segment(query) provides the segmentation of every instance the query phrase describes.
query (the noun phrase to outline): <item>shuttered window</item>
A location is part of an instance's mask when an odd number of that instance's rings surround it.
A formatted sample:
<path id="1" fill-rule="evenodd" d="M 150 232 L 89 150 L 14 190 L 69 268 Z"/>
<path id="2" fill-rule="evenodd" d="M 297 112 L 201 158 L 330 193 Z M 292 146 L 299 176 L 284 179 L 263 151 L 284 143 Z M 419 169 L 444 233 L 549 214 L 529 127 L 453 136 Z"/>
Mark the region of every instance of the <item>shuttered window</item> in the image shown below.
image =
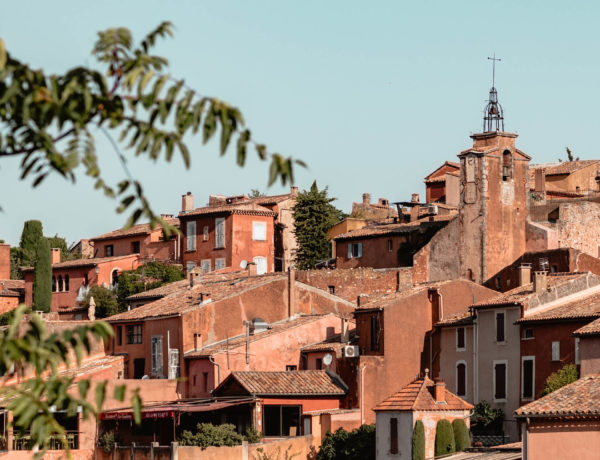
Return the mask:
<path id="1" fill-rule="evenodd" d="M 466 396 L 466 363 L 461 362 L 456 365 L 456 379 L 457 387 L 456 391 L 457 395 L 462 396 Z"/>
<path id="2" fill-rule="evenodd" d="M 156 376 L 162 376 L 163 367 L 162 348 L 162 336 L 153 336 L 151 340 L 151 354 L 152 370 L 152 374 Z"/>
<path id="3" fill-rule="evenodd" d="M 189 221 L 188 223 L 187 221 L 186 232 L 186 250 L 191 251 L 192 251 L 196 249 L 196 222 L 194 221 Z"/>
<path id="4" fill-rule="evenodd" d="M 397 454 L 398 452 L 398 419 L 396 418 L 390 418 L 390 454 Z"/>
<path id="5" fill-rule="evenodd" d="M 558 341 L 553 341 L 552 344 L 552 361 L 560 361 L 560 342 Z"/>
<path id="6" fill-rule="evenodd" d="M 504 312 L 497 312 L 496 315 L 496 342 L 500 343 L 505 342 L 505 316 Z"/>
<path id="7" fill-rule="evenodd" d="M 456 331 L 456 345 L 457 349 L 462 350 L 466 349 L 465 348 L 465 328 L 457 328 Z"/>
<path id="8" fill-rule="evenodd" d="M 498 400 L 502 400 L 506 399 L 506 363 L 494 363 L 494 399 Z"/>
<path id="9" fill-rule="evenodd" d="M 534 358 L 523 358 L 522 365 L 522 399 L 532 399 L 534 394 Z"/>
<path id="10" fill-rule="evenodd" d="M 215 248 L 225 248 L 225 218 L 217 218 L 215 221 Z"/>

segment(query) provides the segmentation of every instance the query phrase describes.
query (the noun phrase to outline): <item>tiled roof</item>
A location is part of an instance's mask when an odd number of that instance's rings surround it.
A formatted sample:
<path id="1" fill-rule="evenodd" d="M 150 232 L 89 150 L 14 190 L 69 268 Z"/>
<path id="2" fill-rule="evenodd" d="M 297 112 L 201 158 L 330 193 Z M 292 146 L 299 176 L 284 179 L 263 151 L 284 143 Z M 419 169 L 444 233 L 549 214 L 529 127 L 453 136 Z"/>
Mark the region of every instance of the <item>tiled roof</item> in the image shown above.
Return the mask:
<path id="1" fill-rule="evenodd" d="M 308 396 L 341 396 L 346 394 L 347 390 L 337 377 L 323 370 L 303 370 L 299 371 L 234 371 L 227 378 L 214 392 L 218 394 L 219 388 L 225 385 L 228 380 L 232 379 L 238 382 L 250 395 L 267 396 L 285 396 L 289 395 Z"/>
<path id="2" fill-rule="evenodd" d="M 216 206 L 208 206 L 185 212 L 180 213 L 179 216 L 182 217 L 203 215 L 222 214 L 242 214 L 251 215 L 270 216 L 274 217 L 278 214 L 269 209 L 252 202 L 245 201 L 241 202 Z"/>
<path id="3" fill-rule="evenodd" d="M 517 323 L 525 323 L 543 321 L 578 319 L 586 319 L 600 317 L 600 293 L 596 293 L 589 296 L 576 299 L 572 301 L 560 304 L 555 307 L 549 308 L 541 312 L 528 315 L 526 310 L 524 317 L 517 321 Z"/>
<path id="4" fill-rule="evenodd" d="M 378 411 L 436 411 L 440 410 L 444 411 L 453 410 L 470 410 L 475 407 L 449 391 L 445 388 L 445 402 L 441 403 L 436 402 L 434 395 L 435 382 L 428 378 L 416 380 L 406 386 L 401 390 L 378 404 L 373 410 Z"/>
<path id="5" fill-rule="evenodd" d="M 447 222 L 455 218 L 456 214 L 453 213 L 449 214 L 426 217 L 407 223 L 402 223 L 379 225 L 371 225 L 367 226 L 341 234 L 335 237 L 334 240 L 338 240 L 388 235 L 409 233 L 418 230 L 422 225 L 426 225 L 429 223 Z"/>
<path id="6" fill-rule="evenodd" d="M 445 175 L 448 173 L 455 175 L 460 169 L 460 164 L 456 162 L 447 161 L 434 171 L 425 177 L 425 183 L 441 182 L 445 182 Z M 445 170 L 444 172 L 445 167 L 450 167 Z M 455 171 L 450 171 L 447 169 L 453 170 Z"/>
<path id="7" fill-rule="evenodd" d="M 453 314 L 446 316 L 435 324 L 436 326 L 441 327 L 459 326 L 473 324 L 473 316 L 467 311 L 465 312 L 461 312 Z"/>
<path id="8" fill-rule="evenodd" d="M 600 160 L 581 160 L 577 161 L 565 161 L 557 163 L 551 163 L 535 165 L 530 165 L 530 170 L 545 168 L 545 176 L 552 175 L 569 174 L 578 170 L 582 169 L 591 165 L 600 163 Z"/>
<path id="9" fill-rule="evenodd" d="M 404 290 L 396 292 L 378 294 L 361 297 L 361 304 L 356 308 L 355 312 L 359 312 L 362 310 L 368 310 L 374 308 L 385 308 L 386 306 L 395 304 L 400 300 L 411 296 L 426 290 L 439 288 L 444 285 L 455 282 L 468 282 L 464 280 L 443 280 L 445 281 L 424 282 Z"/>
<path id="10" fill-rule="evenodd" d="M 537 294 L 533 290 L 533 283 L 529 283 L 505 292 L 487 301 L 472 305 L 473 308 L 481 308 L 492 307 L 500 305 L 510 305 L 510 304 L 527 306 L 529 300 Z M 573 280 L 587 276 L 587 273 L 556 273 L 556 274 L 547 274 L 547 288 L 551 289 L 558 286 Z"/>
<path id="11" fill-rule="evenodd" d="M 600 318 L 599 318 L 580 328 L 574 331 L 573 335 L 578 336 L 589 336 L 600 335 Z"/>
<path id="12" fill-rule="evenodd" d="M 256 276 L 240 275 L 236 278 L 214 281 L 204 281 L 196 284 L 191 288 L 186 288 L 173 294 L 131 310 L 106 318 L 108 322 L 138 321 L 147 318 L 155 318 L 172 316 L 181 314 L 203 306 L 203 294 L 210 294 L 208 302 L 221 300 L 230 296 L 239 295 L 242 291 L 249 290 L 283 279 L 287 279 L 286 275 L 273 273 Z"/>
<path id="13" fill-rule="evenodd" d="M 0 280 L 0 285 L 3 285 L 5 290 L 20 291 L 25 289 L 25 281 L 23 280 L 1 279 Z"/>
<path id="14" fill-rule="evenodd" d="M 276 204 L 294 197 L 294 195 L 290 193 L 286 194 L 276 195 L 262 197 L 250 198 L 250 201 L 259 205 Z"/>
<path id="15" fill-rule="evenodd" d="M 249 342 L 253 342 L 261 340 L 294 328 L 320 320 L 327 316 L 334 316 L 331 314 L 323 315 L 302 315 L 269 324 L 269 329 L 263 332 L 253 334 L 249 336 Z M 241 335 L 207 345 L 196 351 L 189 352 L 185 354 L 185 358 L 207 356 L 228 351 L 246 344 L 246 334 Z"/>
<path id="16" fill-rule="evenodd" d="M 600 374 L 593 374 L 582 378 L 520 408 L 515 411 L 516 417 L 529 417 L 536 416 L 540 417 L 565 416 L 600 416 Z"/>
<path id="17" fill-rule="evenodd" d="M 341 334 L 337 334 L 323 341 L 312 344 L 306 346 L 301 349 L 302 352 L 318 352 L 329 351 L 334 352 L 337 358 L 342 358 L 342 350 L 344 346 L 349 345 L 354 345 L 358 343 L 358 337 L 355 329 L 349 330 L 349 343 L 347 344 L 341 342 Z"/>
<path id="18" fill-rule="evenodd" d="M 104 263 L 116 261 L 122 259 L 135 258 L 139 257 L 136 253 L 127 255 L 108 257 L 70 260 L 58 263 L 52 265 L 52 269 L 59 269 L 81 267 L 91 266 L 95 266 Z M 34 267 L 22 267 L 22 271 L 32 271 Z"/>
<path id="19" fill-rule="evenodd" d="M 152 230 L 149 223 L 145 223 L 141 224 L 135 225 L 129 228 L 115 230 L 89 239 L 92 241 L 110 239 L 128 237 L 132 236 L 139 235 L 149 234 Z M 179 227 L 179 219 L 175 218 L 176 219 L 164 219 L 167 223 L 176 227 Z M 156 224 L 154 229 L 161 228 L 159 224 Z"/>

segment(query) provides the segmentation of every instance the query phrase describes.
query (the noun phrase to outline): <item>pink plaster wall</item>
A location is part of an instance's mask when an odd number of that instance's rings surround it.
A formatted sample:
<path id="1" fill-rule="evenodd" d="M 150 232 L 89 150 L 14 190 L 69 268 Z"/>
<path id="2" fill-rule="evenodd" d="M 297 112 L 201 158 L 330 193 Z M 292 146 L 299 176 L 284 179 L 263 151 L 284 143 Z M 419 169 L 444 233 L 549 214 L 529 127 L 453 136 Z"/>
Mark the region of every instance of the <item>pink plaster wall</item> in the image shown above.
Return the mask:
<path id="1" fill-rule="evenodd" d="M 600 444 L 600 421 L 592 421 L 571 422 L 567 421 L 553 422 L 538 422 L 533 419 L 528 428 L 527 454 L 523 456 L 529 460 L 566 459 L 590 460 L 598 458 L 598 451 Z"/>
<path id="2" fill-rule="evenodd" d="M 600 373 L 600 336 L 592 336 L 590 337 L 580 337 L 580 378 L 591 374 Z"/>

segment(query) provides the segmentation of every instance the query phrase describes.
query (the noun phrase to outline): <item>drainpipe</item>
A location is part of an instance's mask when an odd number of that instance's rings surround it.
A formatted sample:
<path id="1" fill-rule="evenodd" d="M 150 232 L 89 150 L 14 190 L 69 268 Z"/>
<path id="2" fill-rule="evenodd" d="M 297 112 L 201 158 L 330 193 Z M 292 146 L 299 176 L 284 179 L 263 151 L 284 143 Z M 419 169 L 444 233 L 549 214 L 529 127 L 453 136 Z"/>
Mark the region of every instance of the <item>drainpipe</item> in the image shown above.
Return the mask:
<path id="1" fill-rule="evenodd" d="M 359 371 L 360 377 L 360 407 L 361 425 L 365 424 L 364 423 L 364 370 L 366 367 L 366 363 L 360 367 L 360 373 Z"/>
<path id="2" fill-rule="evenodd" d="M 478 359 L 478 342 L 479 344 L 478 335 L 478 317 L 476 312 L 473 312 L 474 317 L 473 326 L 474 329 L 473 334 L 473 381 L 474 379 L 473 398 L 474 396 L 473 402 L 475 403 L 479 401 L 478 392 L 478 370 L 479 366 Z"/>
<path id="3" fill-rule="evenodd" d="M 217 372 L 218 386 L 220 383 L 220 365 L 213 360 L 213 356 L 211 355 L 209 355 L 209 360 L 213 365 L 217 366 Z"/>

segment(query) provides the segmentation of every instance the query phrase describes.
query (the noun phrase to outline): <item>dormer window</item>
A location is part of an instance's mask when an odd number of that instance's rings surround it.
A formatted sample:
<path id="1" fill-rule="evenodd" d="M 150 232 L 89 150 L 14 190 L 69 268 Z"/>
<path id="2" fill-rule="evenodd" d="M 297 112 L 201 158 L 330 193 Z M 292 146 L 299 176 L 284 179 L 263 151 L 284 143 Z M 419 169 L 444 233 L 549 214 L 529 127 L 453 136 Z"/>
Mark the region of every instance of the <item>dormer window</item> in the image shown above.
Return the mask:
<path id="1" fill-rule="evenodd" d="M 503 152 L 502 161 L 502 181 L 508 181 L 512 179 L 513 173 L 512 156 L 510 151 L 507 150 Z"/>

